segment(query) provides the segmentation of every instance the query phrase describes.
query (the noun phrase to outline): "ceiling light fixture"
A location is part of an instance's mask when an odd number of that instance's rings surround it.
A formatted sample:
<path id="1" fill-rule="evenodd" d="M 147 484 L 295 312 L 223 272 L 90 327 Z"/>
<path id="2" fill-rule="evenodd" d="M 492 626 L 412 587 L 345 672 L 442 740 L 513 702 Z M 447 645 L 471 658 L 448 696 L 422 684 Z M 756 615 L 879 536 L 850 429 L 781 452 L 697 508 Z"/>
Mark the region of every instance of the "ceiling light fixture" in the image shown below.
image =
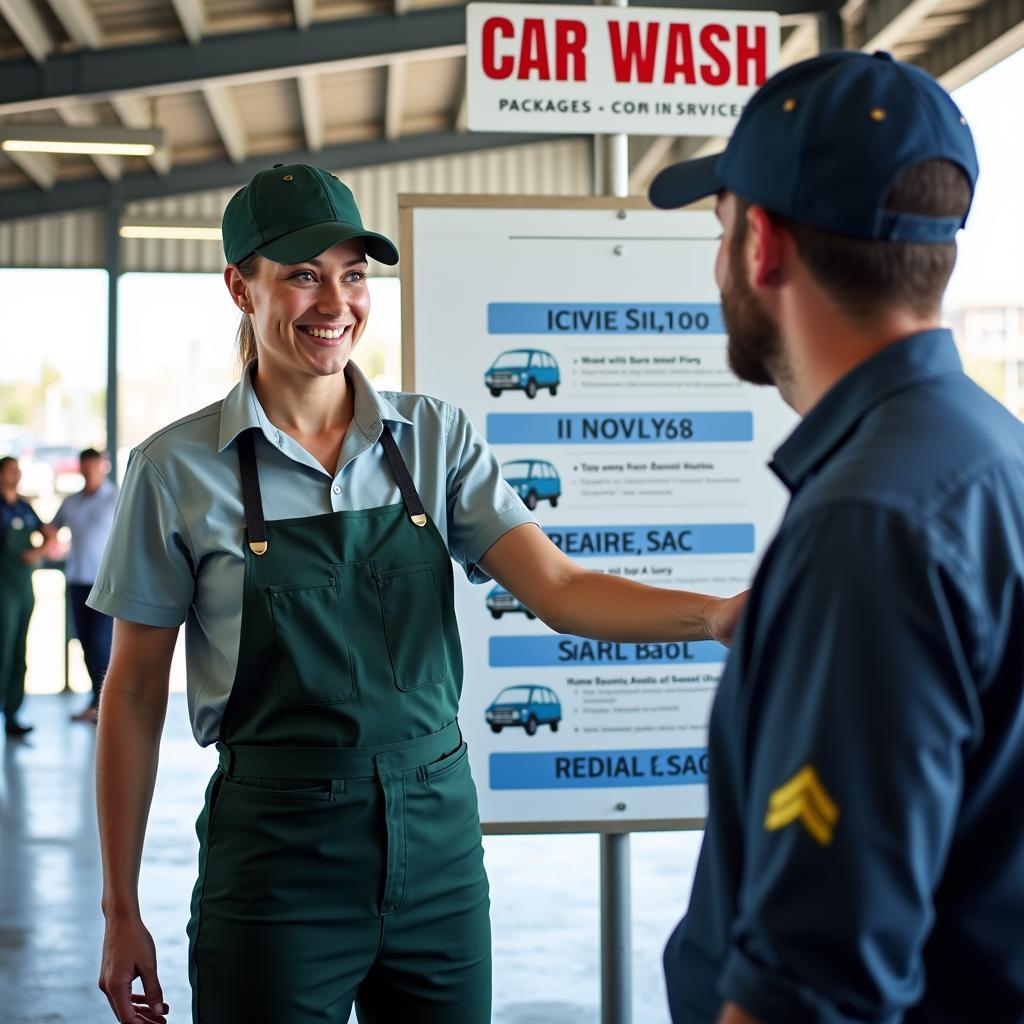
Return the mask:
<path id="1" fill-rule="evenodd" d="M 122 225 L 119 230 L 120 236 L 127 239 L 161 239 L 215 241 L 221 241 L 221 231 L 218 226 L 210 225 L 156 223 L 134 223 Z"/>
<path id="2" fill-rule="evenodd" d="M 9 152 L 24 152 L 70 154 L 136 156 L 150 156 L 164 147 L 165 137 L 162 129 L 132 129 L 115 125 L 109 126 L 102 125 L 94 126 L 44 125 L 33 123 L 1 123 L 0 128 L 0 149 Z"/>

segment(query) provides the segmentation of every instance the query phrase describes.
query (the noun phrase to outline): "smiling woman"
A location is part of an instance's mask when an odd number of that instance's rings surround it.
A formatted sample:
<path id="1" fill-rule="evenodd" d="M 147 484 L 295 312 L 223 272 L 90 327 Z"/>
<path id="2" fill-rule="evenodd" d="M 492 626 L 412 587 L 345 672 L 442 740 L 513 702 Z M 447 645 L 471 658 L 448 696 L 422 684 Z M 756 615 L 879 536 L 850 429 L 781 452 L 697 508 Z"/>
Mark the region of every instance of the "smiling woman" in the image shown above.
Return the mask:
<path id="1" fill-rule="evenodd" d="M 106 924 L 100 984 L 120 1022 L 164 1022 L 153 942 L 139 915 L 137 883 L 175 637 L 186 621 L 189 709 L 197 742 L 217 745 L 220 756 L 197 826 L 201 854 L 188 931 L 193 1021 L 308 1024 L 347 1017 L 354 1002 L 366 1024 L 414 1019 L 419 1024 L 487 1024 L 491 1003 L 489 903 L 475 791 L 457 720 L 463 653 L 455 615 L 453 558 L 476 583 L 493 579 L 552 628 L 609 641 L 728 640 L 743 600 L 664 590 L 580 569 L 544 535 L 463 411 L 433 397 L 375 390 L 351 358 L 369 318 L 368 260 L 398 262 L 391 241 L 364 228 L 350 189 L 321 168 L 294 165 L 261 172 L 230 201 L 224 217 L 225 285 L 242 316 L 242 378 L 227 397 L 157 432 L 132 452 L 107 553 L 89 603 L 119 620 L 99 718 L 97 777 Z M 146 995 L 131 994 L 135 977 L 141 977 Z"/>

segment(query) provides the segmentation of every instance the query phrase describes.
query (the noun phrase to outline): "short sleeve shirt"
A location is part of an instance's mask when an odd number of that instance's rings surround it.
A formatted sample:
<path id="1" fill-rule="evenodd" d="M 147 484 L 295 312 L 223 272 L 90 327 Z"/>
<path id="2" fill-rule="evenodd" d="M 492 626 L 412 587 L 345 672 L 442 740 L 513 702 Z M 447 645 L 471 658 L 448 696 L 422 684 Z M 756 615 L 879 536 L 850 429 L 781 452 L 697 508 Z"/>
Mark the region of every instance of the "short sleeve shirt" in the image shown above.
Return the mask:
<path id="1" fill-rule="evenodd" d="M 66 527 L 71 531 L 71 547 L 64 574 L 70 584 L 90 585 L 95 581 L 110 533 L 117 497 L 117 489 L 111 481 L 105 480 L 94 493 L 88 495 L 83 491 L 65 498 L 51 525 L 58 529 Z"/>
<path id="2" fill-rule="evenodd" d="M 1024 659 L 1024 426 L 964 375 L 950 332 L 935 330 L 904 339 L 863 363 L 825 394 L 776 454 L 773 468 L 793 494 L 783 523 L 760 567 L 714 703 L 709 738 L 709 819 L 687 915 L 666 950 L 666 981 L 675 1022 L 714 1024 L 723 1001 L 733 1001 L 764 1024 L 966 1024 L 1020 1021 L 1024 1006 Z"/>
<path id="3" fill-rule="evenodd" d="M 425 508 L 455 559 L 474 583 L 488 580 L 478 561 L 506 531 L 535 519 L 503 478 L 496 458 L 461 409 L 440 400 L 417 394 L 377 393 L 354 363 L 345 371 L 354 396 L 354 415 L 333 474 L 268 419 L 251 384 L 250 366 L 226 399 L 166 427 L 133 450 L 120 494 L 110 540 L 88 603 L 108 615 L 153 626 L 172 627 L 185 622 L 188 702 L 194 735 L 202 746 L 215 742 L 237 667 L 244 574 L 244 519 L 236 439 L 241 432 L 254 427 L 264 510 L 268 521 L 397 504 L 402 498 L 378 440 L 386 422 L 405 458 Z"/>

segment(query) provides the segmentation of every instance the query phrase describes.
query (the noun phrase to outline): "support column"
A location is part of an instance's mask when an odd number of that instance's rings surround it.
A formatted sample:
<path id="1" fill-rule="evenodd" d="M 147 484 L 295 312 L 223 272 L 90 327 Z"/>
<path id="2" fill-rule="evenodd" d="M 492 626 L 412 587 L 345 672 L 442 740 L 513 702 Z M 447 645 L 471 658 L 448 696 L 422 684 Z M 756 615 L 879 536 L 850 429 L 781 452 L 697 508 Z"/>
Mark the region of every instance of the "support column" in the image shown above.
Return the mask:
<path id="1" fill-rule="evenodd" d="M 601 917 L 601 1024 L 632 1024 L 632 978 L 630 847 L 630 833 L 600 835 Z M 595 193 L 622 198 L 629 196 L 629 165 L 628 134 L 595 136 Z M 627 7 L 627 0 L 602 0 L 607 6 Z"/>
<path id="2" fill-rule="evenodd" d="M 117 481 L 117 455 L 119 434 L 118 415 L 118 308 L 119 280 L 121 272 L 121 239 L 119 233 L 121 210 L 120 204 L 111 204 L 105 211 L 105 260 L 108 279 L 107 389 L 106 402 L 107 451 L 109 456 L 111 479 Z"/>

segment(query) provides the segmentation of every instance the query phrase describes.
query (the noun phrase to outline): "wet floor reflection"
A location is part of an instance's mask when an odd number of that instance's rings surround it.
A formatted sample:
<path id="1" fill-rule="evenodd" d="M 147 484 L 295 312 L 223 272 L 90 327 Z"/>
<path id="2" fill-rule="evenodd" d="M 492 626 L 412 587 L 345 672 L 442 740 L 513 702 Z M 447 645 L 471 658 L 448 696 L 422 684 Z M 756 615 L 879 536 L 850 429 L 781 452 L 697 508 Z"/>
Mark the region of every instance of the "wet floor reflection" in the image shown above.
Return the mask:
<path id="1" fill-rule="evenodd" d="M 95 729 L 69 720 L 81 697 L 29 697 L 23 718 L 37 726 L 28 739 L 5 743 L 0 788 L 0 1020 L 5 1024 L 109 1024 L 114 1018 L 96 984 L 102 938 L 101 873 L 95 817 L 94 766 Z M 484 854 L 491 879 L 495 975 L 494 1024 L 596 1024 L 599 1019 L 599 930 L 597 840 L 594 836 L 523 836 L 486 838 Z M 194 824 L 216 756 L 214 749 L 200 749 L 191 737 L 183 694 L 171 695 L 144 855 L 140 892 L 144 920 L 154 938 L 165 999 L 172 1008 L 169 1024 L 186 1024 L 191 1019 L 185 929 L 198 849 Z M 634 1020 L 639 1024 L 668 1024 L 661 979 L 660 952 L 665 938 L 684 908 L 699 842 L 697 835 L 641 835 L 633 837 L 634 961 Z"/>

